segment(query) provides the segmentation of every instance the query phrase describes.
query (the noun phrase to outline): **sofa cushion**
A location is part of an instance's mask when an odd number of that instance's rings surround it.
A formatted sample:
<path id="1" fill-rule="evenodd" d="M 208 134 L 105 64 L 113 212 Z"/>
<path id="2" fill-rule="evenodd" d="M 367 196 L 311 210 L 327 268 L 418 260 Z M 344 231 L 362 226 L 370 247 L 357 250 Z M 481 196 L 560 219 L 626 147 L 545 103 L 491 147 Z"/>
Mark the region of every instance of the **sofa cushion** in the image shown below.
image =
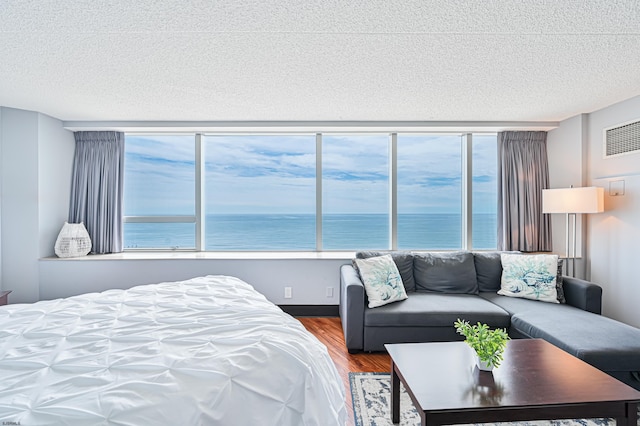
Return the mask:
<path id="1" fill-rule="evenodd" d="M 413 255 L 411 252 L 401 251 L 393 251 L 389 252 L 379 251 L 361 251 L 356 253 L 356 259 L 364 259 L 372 257 L 375 257 L 387 254 L 390 254 L 395 263 L 401 276 L 404 287 L 407 292 L 413 292 L 416 288 L 414 277 L 413 264 Z"/>
<path id="2" fill-rule="evenodd" d="M 500 252 L 495 251 L 493 252 L 473 252 L 479 292 L 496 292 L 500 289 L 502 272 L 501 253 L 507 253 L 516 254 L 521 252 L 514 251 Z M 562 271 L 563 267 L 563 259 L 559 259 L 556 280 L 556 286 L 558 301 L 564 304 L 566 301 L 564 296 Z"/>
<path id="3" fill-rule="evenodd" d="M 399 273 L 395 263 L 390 255 L 385 255 L 363 259 L 355 259 L 354 263 L 357 267 L 365 289 L 368 301 L 368 307 L 373 308 L 406 299 L 407 295 L 405 290 Z"/>
<path id="4" fill-rule="evenodd" d="M 544 315 L 538 315 L 531 312 L 516 315 L 512 317 L 512 324 L 520 333 L 535 338 L 542 338 L 596 367 L 605 371 L 640 371 L 640 330 L 612 319 L 591 313 L 566 305 L 561 305 L 562 311 L 549 312 Z"/>
<path id="5" fill-rule="evenodd" d="M 414 254 L 414 275 L 416 286 L 416 291 L 423 291 L 454 294 L 478 294 L 478 286 L 473 256 L 472 252 L 456 252 L 452 253 L 426 253 Z"/>
<path id="6" fill-rule="evenodd" d="M 475 252 L 473 253 L 479 291 L 480 292 L 486 292 L 490 291 L 497 292 L 500 288 L 501 279 L 502 273 L 501 252 Z"/>
<path id="7" fill-rule="evenodd" d="M 500 307 L 511 315 L 522 312 L 529 311 L 540 312 L 539 305 L 557 307 L 552 305 L 537 303 L 534 301 L 526 299 L 506 297 L 493 292 L 480 292 L 479 296 L 488 301 Z"/>
<path id="8" fill-rule="evenodd" d="M 501 253 L 501 262 L 503 266 L 503 271 L 501 281 L 501 287 L 498 293 L 510 297 L 523 298 L 553 303 L 559 303 L 556 287 L 556 279 L 558 267 L 558 255 L 535 255 L 515 254 Z"/>
<path id="9" fill-rule="evenodd" d="M 480 293 L 481 297 L 501 307 L 511 314 L 511 328 L 523 335 L 532 338 L 542 338 L 603 371 L 640 371 L 640 330 L 620 322 L 564 304 L 539 303 L 531 300 L 510 298 L 492 293 Z"/>
<path id="10" fill-rule="evenodd" d="M 436 327 L 450 327 L 454 330 L 453 323 L 458 319 L 464 319 L 472 323 L 483 322 L 494 328 L 501 328 L 508 327 L 510 323 L 510 318 L 508 313 L 499 307 L 475 295 L 459 294 L 421 293 L 417 292 L 409 295 L 408 299 L 374 309 L 365 309 L 365 326 Z"/>

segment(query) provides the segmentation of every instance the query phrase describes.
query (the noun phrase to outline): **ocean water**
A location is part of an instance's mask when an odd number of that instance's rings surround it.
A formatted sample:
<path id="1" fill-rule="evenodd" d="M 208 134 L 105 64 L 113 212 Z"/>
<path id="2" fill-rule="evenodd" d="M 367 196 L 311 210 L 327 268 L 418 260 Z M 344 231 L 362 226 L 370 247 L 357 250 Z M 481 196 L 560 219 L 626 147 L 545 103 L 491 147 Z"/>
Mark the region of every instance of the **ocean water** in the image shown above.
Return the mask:
<path id="1" fill-rule="evenodd" d="M 234 215 L 208 215 L 205 224 L 205 250 L 216 251 L 234 250 L 243 251 L 280 250 L 315 250 L 315 215 L 238 214 Z M 390 248 L 389 229 L 389 216 L 384 214 L 324 214 L 323 227 L 323 250 L 358 250 Z M 461 248 L 461 218 L 459 214 L 399 214 L 398 219 L 398 248 L 420 250 L 453 250 Z M 152 248 L 187 249 L 195 247 L 195 224 L 171 223 L 124 223 L 124 248 Z M 474 214 L 473 219 L 473 249 L 495 249 L 497 245 L 497 233 L 496 216 L 491 214 Z"/>

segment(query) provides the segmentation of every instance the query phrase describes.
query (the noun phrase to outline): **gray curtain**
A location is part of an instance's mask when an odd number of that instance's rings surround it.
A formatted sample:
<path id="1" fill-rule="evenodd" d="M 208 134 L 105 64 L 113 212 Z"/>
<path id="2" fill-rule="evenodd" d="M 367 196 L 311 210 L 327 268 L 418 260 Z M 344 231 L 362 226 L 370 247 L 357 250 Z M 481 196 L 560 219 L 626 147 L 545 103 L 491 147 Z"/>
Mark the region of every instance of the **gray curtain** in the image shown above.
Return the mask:
<path id="1" fill-rule="evenodd" d="M 120 132 L 107 131 L 85 132 L 74 132 L 76 146 L 73 166 L 69 222 L 74 223 L 84 222 L 92 241 L 92 252 L 97 254 L 121 252 L 123 247 L 122 209 L 123 195 L 124 149 L 124 134 Z"/>
<path id="2" fill-rule="evenodd" d="M 517 250 L 525 252 L 552 251 L 550 217 L 542 214 L 542 189 L 549 188 L 549 179 L 546 140 L 547 133 L 543 131 L 498 132 L 498 250 Z"/>

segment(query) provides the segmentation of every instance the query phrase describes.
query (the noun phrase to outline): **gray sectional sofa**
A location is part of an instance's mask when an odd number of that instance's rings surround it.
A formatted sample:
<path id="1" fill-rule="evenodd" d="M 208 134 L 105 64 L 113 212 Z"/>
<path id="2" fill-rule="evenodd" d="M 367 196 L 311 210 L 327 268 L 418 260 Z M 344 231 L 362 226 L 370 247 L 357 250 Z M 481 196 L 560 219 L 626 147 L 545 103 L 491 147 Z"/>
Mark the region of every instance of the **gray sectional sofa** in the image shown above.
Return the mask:
<path id="1" fill-rule="evenodd" d="M 408 296 L 406 300 L 368 309 L 365 288 L 356 269 L 351 265 L 342 265 L 341 273 L 340 315 L 347 347 L 350 353 L 362 351 L 384 351 L 384 343 L 400 343 L 463 340 L 462 336 L 456 334 L 453 323 L 458 317 L 472 323 L 483 322 L 494 328 L 506 328 L 512 338 L 542 338 L 628 384 L 640 390 L 640 330 L 601 315 L 602 288 L 596 284 L 575 278 L 562 277 L 565 303 L 559 304 L 502 296 L 497 294 L 501 282 L 502 266 L 499 252 L 412 253 L 413 252 L 359 252 L 356 257 L 365 258 L 383 254 L 391 254 L 400 274 Z"/>

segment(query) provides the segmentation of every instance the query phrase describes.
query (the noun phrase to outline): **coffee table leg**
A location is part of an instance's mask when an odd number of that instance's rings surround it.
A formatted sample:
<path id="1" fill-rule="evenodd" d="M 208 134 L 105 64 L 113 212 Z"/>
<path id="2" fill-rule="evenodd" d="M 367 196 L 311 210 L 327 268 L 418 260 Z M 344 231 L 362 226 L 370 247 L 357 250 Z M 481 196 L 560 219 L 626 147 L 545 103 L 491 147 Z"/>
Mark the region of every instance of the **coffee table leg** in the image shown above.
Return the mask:
<path id="1" fill-rule="evenodd" d="M 626 403 L 626 418 L 616 419 L 617 426 L 637 426 L 637 415 L 638 403 Z"/>
<path id="2" fill-rule="evenodd" d="M 400 423 L 400 380 L 395 368 L 395 364 L 392 360 L 391 365 L 391 415 L 392 423 Z"/>

